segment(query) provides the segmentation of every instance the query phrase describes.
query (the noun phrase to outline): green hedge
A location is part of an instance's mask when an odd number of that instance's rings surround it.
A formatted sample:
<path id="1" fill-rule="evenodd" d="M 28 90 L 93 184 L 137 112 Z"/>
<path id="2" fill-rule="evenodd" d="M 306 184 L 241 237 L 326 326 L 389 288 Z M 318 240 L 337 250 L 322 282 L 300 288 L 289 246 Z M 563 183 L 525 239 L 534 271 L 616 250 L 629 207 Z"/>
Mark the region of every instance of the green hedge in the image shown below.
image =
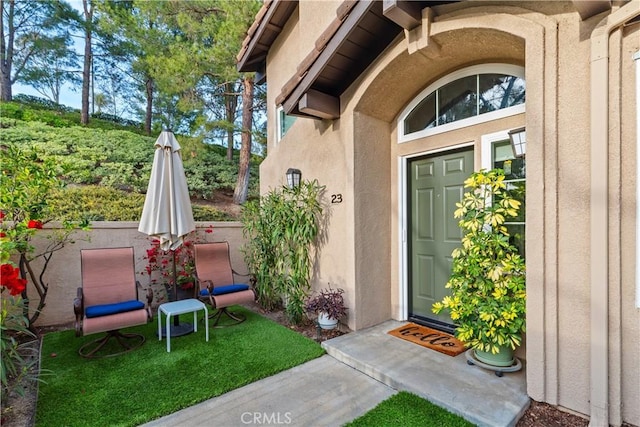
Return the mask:
<path id="1" fill-rule="evenodd" d="M 0 127 L 2 131 L 2 144 L 14 145 L 24 149 L 35 147 L 43 159 L 53 159 L 63 172 L 60 177 L 67 186 L 91 186 L 94 195 L 70 191 L 60 195 L 58 209 L 66 216 L 80 216 L 92 220 L 138 220 L 143 205 L 138 201 L 147 188 L 155 150 L 154 144 L 157 136 L 151 137 L 141 134 L 135 126 L 125 126 L 113 117 L 101 121 L 92 119 L 88 128 L 79 124 L 79 112 L 36 97 L 21 97 L 21 102 L 0 103 Z M 236 150 L 234 160 L 230 162 L 226 159 L 226 147 L 204 144 L 201 137 L 188 137 L 176 135 L 182 149 L 184 166 L 191 198 L 195 199 L 212 200 L 215 191 L 222 190 L 233 192 L 237 178 L 238 160 Z M 230 219 L 227 214 L 205 206 L 194 206 L 194 216 L 201 221 Z M 249 199 L 259 196 L 258 168 L 261 158 L 254 155 L 251 160 Z M 109 199 L 117 193 L 118 202 Z M 118 190 L 114 194 L 105 189 Z"/>
<path id="2" fill-rule="evenodd" d="M 57 217 L 61 220 L 79 221 L 85 219 L 92 221 L 139 221 L 141 216 L 145 198 L 143 194 L 131 193 L 111 188 L 95 186 L 85 186 L 83 187 L 75 187 L 58 190 L 50 194 L 48 202 L 54 211 L 58 213 Z M 229 221 L 235 219 L 226 213 L 213 207 L 208 206 L 192 205 L 195 221 Z"/>

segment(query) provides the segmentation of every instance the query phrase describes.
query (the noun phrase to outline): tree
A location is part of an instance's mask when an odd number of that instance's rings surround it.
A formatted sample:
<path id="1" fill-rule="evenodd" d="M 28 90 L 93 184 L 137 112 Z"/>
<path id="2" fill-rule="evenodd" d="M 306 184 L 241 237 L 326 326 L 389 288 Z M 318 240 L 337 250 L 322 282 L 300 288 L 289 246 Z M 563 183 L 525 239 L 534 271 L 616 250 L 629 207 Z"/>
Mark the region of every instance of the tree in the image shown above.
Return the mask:
<path id="1" fill-rule="evenodd" d="M 62 86 L 66 83 L 76 84 L 80 81 L 74 70 L 78 67 L 77 57 L 71 46 L 72 45 L 71 38 L 67 34 L 63 35 L 51 37 L 49 49 L 35 51 L 30 60 L 25 66 L 20 81 L 29 85 L 37 91 L 54 102 L 60 104 L 60 93 Z"/>
<path id="2" fill-rule="evenodd" d="M 233 199 L 236 204 L 240 204 L 245 202 L 247 198 L 249 179 L 249 164 L 251 152 L 251 135 L 253 120 L 253 111 L 254 83 L 253 76 L 248 74 L 244 77 L 242 105 L 243 110 L 242 117 L 242 141 L 240 153 L 240 158 L 238 172 L 238 176 Z"/>
<path id="3" fill-rule="evenodd" d="M 99 26 L 101 33 L 108 34 L 110 38 L 107 49 L 111 56 L 118 57 L 120 65 L 127 62 L 128 66 L 125 71 L 122 66 L 120 68 L 122 78 L 126 77 L 131 83 L 131 87 L 135 89 L 134 97 L 128 97 L 137 104 L 142 104 L 146 107 L 140 115 L 144 123 L 145 131 L 149 136 L 152 131 L 152 123 L 154 116 L 154 105 L 158 90 L 152 71 L 152 65 L 150 58 L 155 56 L 164 57 L 167 48 L 175 34 L 172 28 L 164 25 L 161 13 L 163 6 L 160 2 L 137 2 L 132 0 L 124 1 L 101 0 L 95 3 L 101 15 Z"/>
<path id="4" fill-rule="evenodd" d="M 245 154 L 239 165 L 235 200 L 241 202 L 246 200 L 249 176 L 248 168 L 253 128 L 253 119 L 244 115 L 254 115 L 253 78 L 238 73 L 235 59 L 245 35 L 261 4 L 257 1 L 210 0 L 195 2 L 148 2 L 140 5 L 148 10 L 153 9 L 158 17 L 157 24 L 173 29 L 174 35 L 162 55 L 153 55 L 148 58 L 158 90 L 181 97 L 179 106 L 185 111 L 200 111 L 204 122 L 202 127 L 207 131 L 224 135 L 229 155 L 232 151 L 238 136 Z M 242 123 L 236 123 L 239 117 L 238 106 L 242 107 Z M 243 88 L 244 95 L 237 88 Z M 242 95 L 243 102 L 237 102 Z M 243 97 L 250 94 L 250 98 Z"/>
<path id="5" fill-rule="evenodd" d="M 92 73 L 93 57 L 92 48 L 93 26 L 94 25 L 93 20 L 94 6 L 92 0 L 82 0 L 83 10 L 83 15 L 84 45 L 83 61 L 82 82 L 81 109 L 81 123 L 85 125 L 89 123 L 89 92 Z"/>
<path id="6" fill-rule="evenodd" d="M 0 17 L 1 24 L 0 37 L 0 96 L 2 101 L 12 101 L 12 85 L 19 80 L 33 58 L 46 56 L 46 52 L 50 51 L 60 44 L 59 37 L 63 37 L 66 23 L 61 17 L 70 11 L 70 5 L 62 1 L 0 0 L 0 6 L 2 10 Z"/>

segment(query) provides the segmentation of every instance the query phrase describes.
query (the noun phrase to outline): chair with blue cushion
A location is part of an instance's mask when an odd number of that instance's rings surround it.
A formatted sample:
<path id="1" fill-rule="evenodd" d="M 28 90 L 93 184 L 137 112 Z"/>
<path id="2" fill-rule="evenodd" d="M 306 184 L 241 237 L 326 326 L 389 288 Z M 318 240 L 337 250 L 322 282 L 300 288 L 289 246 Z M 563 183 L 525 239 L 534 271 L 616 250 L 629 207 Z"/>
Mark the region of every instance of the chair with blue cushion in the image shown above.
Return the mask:
<path id="1" fill-rule="evenodd" d="M 231 326 L 242 322 L 247 319 L 243 314 L 231 312 L 228 307 L 239 304 L 251 303 L 256 300 L 256 292 L 251 284 L 245 284 L 235 283 L 234 275 L 247 276 L 236 272 L 232 269 L 229 250 L 229 242 L 219 242 L 198 244 L 194 245 L 195 251 L 195 261 L 196 275 L 199 286 L 198 292 L 198 298 L 202 301 L 211 305 L 216 310 L 210 317 L 214 319 L 213 326 Z"/>
<path id="2" fill-rule="evenodd" d="M 105 335 L 81 346 L 79 353 L 82 357 L 91 358 L 114 356 L 140 347 L 145 341 L 143 334 L 123 333 L 119 329 L 145 324 L 153 318 L 150 307 L 153 297 L 152 289 L 147 290 L 147 303 L 138 300 L 138 290 L 140 286 L 135 277 L 135 268 L 134 251 L 132 247 L 118 248 L 88 249 L 81 250 L 81 269 L 82 287 L 78 288 L 74 304 L 76 337 L 105 332 Z M 113 337 L 118 345 L 108 344 Z"/>

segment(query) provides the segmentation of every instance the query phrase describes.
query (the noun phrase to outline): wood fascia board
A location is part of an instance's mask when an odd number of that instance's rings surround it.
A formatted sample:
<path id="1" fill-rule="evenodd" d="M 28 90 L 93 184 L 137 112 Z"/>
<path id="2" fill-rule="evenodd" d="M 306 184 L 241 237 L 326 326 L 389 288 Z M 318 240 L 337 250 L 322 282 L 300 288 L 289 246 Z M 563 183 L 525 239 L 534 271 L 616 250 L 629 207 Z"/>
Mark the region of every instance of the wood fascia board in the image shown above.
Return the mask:
<path id="1" fill-rule="evenodd" d="M 603 12 L 611 10 L 612 6 L 610 0 L 572 0 L 573 3 L 580 16 L 583 21 L 591 17 Z"/>
<path id="2" fill-rule="evenodd" d="M 398 0 L 383 0 L 383 15 L 406 30 L 411 30 L 421 24 L 421 4 L 414 1 Z"/>
<path id="3" fill-rule="evenodd" d="M 236 58 L 238 71 L 244 72 L 249 71 L 255 71 L 254 67 L 250 66 L 262 61 L 254 59 L 249 61 L 254 51 L 257 47 L 268 48 L 261 40 L 266 30 L 275 28 L 282 29 L 278 26 L 275 26 L 271 21 L 273 17 L 278 11 L 279 8 L 290 8 L 292 3 L 298 3 L 298 0 L 271 0 L 264 3 L 261 9 L 258 13 L 254 22 L 250 28 L 241 49 Z"/>
<path id="4" fill-rule="evenodd" d="M 335 119 L 340 117 L 340 99 L 336 97 L 326 94 L 316 90 L 311 89 L 302 96 L 298 104 L 298 108 L 300 112 L 324 119 Z"/>
<path id="5" fill-rule="evenodd" d="M 347 35 L 356 27 L 358 23 L 374 4 L 375 2 L 361 1 L 356 3 L 349 14 L 344 20 L 342 26 L 338 29 L 306 73 L 289 93 L 283 89 L 279 98 L 283 101 L 282 103 L 284 111 L 288 114 L 296 108 L 301 97 L 308 92 L 311 86 L 327 63 L 343 41 L 347 39 Z"/>

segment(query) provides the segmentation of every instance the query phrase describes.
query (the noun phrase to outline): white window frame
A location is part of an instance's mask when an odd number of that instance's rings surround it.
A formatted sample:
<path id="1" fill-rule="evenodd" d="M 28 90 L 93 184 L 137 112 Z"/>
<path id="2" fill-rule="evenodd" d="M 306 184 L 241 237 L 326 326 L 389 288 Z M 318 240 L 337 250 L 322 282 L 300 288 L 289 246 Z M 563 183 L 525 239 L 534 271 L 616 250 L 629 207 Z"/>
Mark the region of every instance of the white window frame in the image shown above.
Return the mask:
<path id="1" fill-rule="evenodd" d="M 462 78 L 479 74 L 487 74 L 492 73 L 510 75 L 524 79 L 524 67 L 509 64 L 493 63 L 472 66 L 453 72 L 439 79 L 427 87 L 414 98 L 400 114 L 397 121 L 398 135 L 398 143 L 402 143 L 477 124 L 510 116 L 520 114 L 525 112 L 525 103 L 491 112 L 478 115 L 420 131 L 405 135 L 404 123 L 406 118 L 413 110 L 416 106 L 432 93 L 449 83 Z"/>
<path id="2" fill-rule="evenodd" d="M 449 152 L 459 149 L 474 147 L 474 141 L 468 141 L 456 145 L 414 153 L 398 157 L 398 201 L 400 220 L 398 226 L 398 254 L 400 262 L 399 275 L 399 286 L 397 319 L 403 321 L 408 319 L 409 296 L 408 291 L 408 231 L 410 227 L 408 220 L 407 202 L 408 200 L 407 189 L 408 163 L 415 158 Z M 476 170 L 476 164 L 474 164 L 474 170 Z"/>
<path id="3" fill-rule="evenodd" d="M 281 141 L 284 136 L 285 135 L 281 132 L 282 126 L 282 121 L 281 117 L 283 113 L 286 115 L 284 112 L 283 106 L 277 106 L 276 111 L 276 118 L 275 141 L 276 145 Z"/>

